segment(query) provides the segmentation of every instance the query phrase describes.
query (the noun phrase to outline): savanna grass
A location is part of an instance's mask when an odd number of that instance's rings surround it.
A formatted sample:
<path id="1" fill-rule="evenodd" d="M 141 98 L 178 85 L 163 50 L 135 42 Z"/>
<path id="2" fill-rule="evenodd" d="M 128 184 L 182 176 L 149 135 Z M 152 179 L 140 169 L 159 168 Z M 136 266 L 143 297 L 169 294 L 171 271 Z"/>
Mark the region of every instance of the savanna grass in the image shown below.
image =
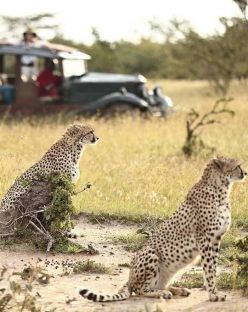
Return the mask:
<path id="1" fill-rule="evenodd" d="M 192 107 L 201 112 L 209 110 L 217 99 L 206 82 L 166 81 L 160 81 L 166 92 L 173 99 L 176 111 L 167 119 L 149 119 L 125 117 L 108 120 L 92 118 L 86 121 L 94 127 L 100 140 L 97 146 L 88 146 L 81 160 L 81 175 L 77 186 L 78 190 L 88 181 L 92 183 L 91 189 L 85 192 L 79 193 L 74 199 L 74 204 L 78 212 L 82 211 L 99 214 L 112 214 L 130 217 L 137 216 L 167 217 L 176 209 L 187 193 L 189 189 L 199 178 L 209 157 L 202 154 L 187 161 L 181 153 L 181 149 L 185 139 L 185 119 L 187 111 Z M 0 123 L 0 173 L 0 197 L 4 194 L 15 178 L 40 158 L 53 142 L 59 138 L 71 122 L 59 117 L 53 119 L 12 121 L 7 123 L 4 121 Z M 248 111 L 248 96 L 247 87 L 234 82 L 229 95 L 234 97 L 234 101 L 229 106 L 237 113 L 233 119 L 226 115 L 222 120 L 222 124 L 210 125 L 202 135 L 202 139 L 210 146 L 216 147 L 218 154 L 237 158 L 245 162 L 243 166 L 248 168 L 248 133 L 247 129 Z M 233 222 L 240 227 L 248 228 L 248 208 L 247 182 L 240 184 L 236 184 L 231 195 Z M 77 122 L 85 122 L 81 117 Z"/>

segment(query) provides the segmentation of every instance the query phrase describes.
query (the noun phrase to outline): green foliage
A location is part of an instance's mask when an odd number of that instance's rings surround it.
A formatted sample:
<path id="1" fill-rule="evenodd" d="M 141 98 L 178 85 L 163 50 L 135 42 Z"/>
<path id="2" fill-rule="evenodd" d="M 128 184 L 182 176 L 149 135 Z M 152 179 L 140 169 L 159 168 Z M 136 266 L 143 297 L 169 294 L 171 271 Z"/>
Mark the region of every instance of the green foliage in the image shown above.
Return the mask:
<path id="1" fill-rule="evenodd" d="M 127 235 L 114 235 L 109 237 L 113 243 L 118 244 L 122 244 L 124 245 L 124 249 L 130 252 L 135 252 L 141 249 L 144 245 L 147 240 L 147 236 L 140 234 L 129 234 Z"/>
<path id="2" fill-rule="evenodd" d="M 238 251 L 239 251 L 237 255 L 237 267 L 238 265 L 237 274 L 237 280 L 239 281 L 240 287 L 243 291 L 246 296 L 248 296 L 248 234 L 247 236 L 237 242 Z"/>
<path id="3" fill-rule="evenodd" d="M 51 200 L 49 199 L 47 206 L 42 214 L 37 216 L 37 222 L 36 229 L 41 229 L 44 234 L 46 230 L 53 239 L 53 250 L 58 252 L 67 253 L 75 253 L 84 251 L 83 247 L 78 244 L 70 242 L 68 239 L 63 236 L 64 232 L 70 231 L 73 227 L 73 223 L 71 217 L 75 212 L 75 210 L 72 201 L 72 196 L 76 194 L 74 190 L 74 185 L 71 181 L 70 176 L 58 173 L 47 176 L 39 176 L 38 178 L 40 182 L 45 182 L 44 187 L 48 187 L 47 191 L 51 193 Z M 30 240 L 30 238 L 35 241 L 35 245 L 40 249 L 44 250 L 48 241 L 44 241 L 44 237 L 34 235 L 34 229 L 30 227 L 24 229 L 21 227 L 16 230 L 12 241 L 18 239 Z M 24 180 L 21 182 L 23 186 L 28 186 L 31 182 Z M 87 184 L 86 188 L 88 188 Z"/>
<path id="4" fill-rule="evenodd" d="M 196 272 L 192 273 L 184 273 L 179 281 L 174 282 L 173 285 L 175 287 L 185 287 L 190 289 L 193 288 L 199 288 L 203 287 L 203 282 L 204 284 L 203 278 L 203 274 L 201 273 Z"/>
<path id="5" fill-rule="evenodd" d="M 236 245 L 242 252 L 248 252 L 248 236 L 245 236 L 245 237 L 239 240 Z"/>
<path id="6" fill-rule="evenodd" d="M 190 289 L 193 288 L 202 288 L 204 284 L 203 273 L 201 272 L 195 272 L 193 273 L 184 273 L 179 281 L 174 282 L 173 285 L 175 287 L 185 287 Z M 236 288 L 236 283 L 235 274 L 232 272 L 221 272 L 217 277 L 217 288 L 221 290 L 227 289 L 231 289 Z M 241 286 L 240 284 L 239 287 Z"/>
<path id="7" fill-rule="evenodd" d="M 221 251 L 228 248 L 236 246 L 235 245 L 237 240 L 238 234 L 239 236 L 239 231 L 237 227 L 232 226 L 230 230 L 225 234 L 222 241 L 221 242 L 221 247 L 220 251 Z"/>
<path id="8" fill-rule="evenodd" d="M 18 36 L 28 27 L 33 27 L 38 30 L 41 29 L 47 29 L 56 31 L 56 35 L 51 42 L 73 46 L 91 55 L 90 70 L 104 72 L 140 73 L 150 78 L 155 77 L 177 79 L 206 79 L 213 87 L 216 93 L 222 96 L 226 96 L 233 78 L 243 79 L 247 80 L 248 64 L 247 56 L 248 52 L 247 40 L 248 42 L 247 22 L 240 18 L 220 18 L 220 22 L 224 28 L 224 32 L 205 37 L 201 36 L 191 27 L 187 21 L 179 21 L 175 19 L 171 20 L 168 25 L 163 25 L 158 22 L 150 22 L 151 37 L 141 38 L 139 42 L 135 43 L 122 40 L 115 42 L 110 42 L 101 38 L 101 35 L 96 28 L 92 27 L 92 34 L 94 38 L 94 42 L 89 46 L 64 38 L 62 34 L 58 32 L 58 26 L 53 23 L 54 15 L 47 13 L 21 17 L 1 16 L 2 23 L 5 27 L 3 33 Z M 243 14 L 245 15 L 247 4 L 246 0 L 235 0 L 240 7 Z M 156 38 L 158 34 L 162 37 L 162 41 L 157 42 L 152 38 Z"/>
<path id="9" fill-rule="evenodd" d="M 45 178 L 46 180 L 51 182 L 54 187 L 51 204 L 47 208 L 44 213 L 45 220 L 46 220 L 49 228 L 52 232 L 64 230 L 69 230 L 73 227 L 73 223 L 71 220 L 71 216 L 75 211 L 73 206 L 72 199 L 72 195 L 74 195 L 74 186 L 71 181 L 70 177 L 65 175 L 59 174 L 54 174 Z"/>
<path id="10" fill-rule="evenodd" d="M 106 72 L 113 71 L 115 71 L 112 69 L 111 71 L 111 69 L 117 61 L 115 55 L 116 55 L 114 47 L 110 42 L 101 39 L 100 35 L 96 28 L 93 28 L 92 31 L 93 37 L 94 35 L 95 40 L 90 49 L 90 54 L 92 57 L 92 62 L 94 67 L 94 71 Z"/>
<path id="11" fill-rule="evenodd" d="M 104 265 L 96 262 L 92 260 L 87 260 L 83 262 L 81 261 L 77 261 L 73 266 L 73 273 L 78 274 L 85 272 L 92 273 L 99 273 L 97 274 L 109 273 L 109 268 L 108 268 Z"/>
<path id="12" fill-rule="evenodd" d="M 221 253 L 220 257 L 221 261 L 228 265 L 233 269 L 229 276 L 227 275 L 223 276 L 219 283 L 220 283 L 222 288 L 224 289 L 223 282 L 226 286 L 227 289 L 229 284 L 230 288 L 240 289 L 243 291 L 244 295 L 248 296 L 248 235 L 237 241 L 234 240 L 234 237 L 230 236 L 227 240 L 224 245 L 224 249 L 221 249 Z"/>
<path id="13" fill-rule="evenodd" d="M 220 289 L 234 289 L 236 286 L 235 274 L 232 272 L 222 272 L 217 278 L 217 288 Z"/>
<path id="14" fill-rule="evenodd" d="M 232 270 L 229 272 L 223 272 L 217 276 L 217 289 L 241 289 L 244 295 L 248 296 L 248 235 L 234 243 L 234 239 L 231 235 L 225 243 L 224 250 L 222 248 L 220 257 L 222 262 L 226 262 Z M 184 273 L 180 281 L 174 283 L 173 286 L 192 288 L 198 288 L 203 286 L 203 277 L 202 273 Z"/>
<path id="15" fill-rule="evenodd" d="M 87 46 L 83 44 L 77 44 L 72 41 L 64 39 L 61 35 L 57 35 L 52 42 L 69 44 L 90 54 L 92 57 L 90 64 L 90 71 L 101 71 L 131 73 L 140 73 L 150 78 L 155 77 L 175 79 L 206 79 L 214 89 L 216 93 L 222 96 L 226 95 L 229 89 L 232 78 L 247 79 L 248 65 L 247 55 L 248 53 L 248 47 L 247 43 L 248 39 L 247 24 L 241 18 L 221 18 L 220 22 L 224 28 L 224 32 L 205 37 L 200 36 L 187 22 L 183 21 L 172 20 L 169 25 L 164 26 L 158 23 L 150 23 L 151 33 L 151 38 L 141 38 L 138 43 L 134 43 L 122 40 L 112 43 L 101 39 L 99 32 L 94 28 L 92 32 L 95 39 L 91 46 Z M 153 40 L 158 33 L 163 38 L 162 42 L 157 42 Z"/>
<path id="16" fill-rule="evenodd" d="M 72 254 L 79 253 L 85 251 L 85 247 L 84 249 L 80 244 L 72 242 L 66 238 L 62 238 L 60 239 L 59 239 L 55 242 L 53 247 L 53 251 L 61 253 L 65 253 Z"/>

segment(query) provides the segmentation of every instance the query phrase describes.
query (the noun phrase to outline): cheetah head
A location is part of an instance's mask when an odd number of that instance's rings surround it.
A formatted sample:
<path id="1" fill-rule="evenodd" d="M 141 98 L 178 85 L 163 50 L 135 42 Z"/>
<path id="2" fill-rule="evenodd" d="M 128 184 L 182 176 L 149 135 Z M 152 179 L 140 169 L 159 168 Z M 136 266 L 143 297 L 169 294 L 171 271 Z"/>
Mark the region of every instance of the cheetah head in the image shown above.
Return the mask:
<path id="1" fill-rule="evenodd" d="M 64 136 L 64 137 L 68 139 L 72 142 L 74 143 L 80 141 L 84 144 L 95 144 L 99 139 L 95 134 L 94 130 L 89 126 L 82 125 L 78 124 L 75 125 L 71 126 L 67 129 L 67 130 Z"/>
<path id="2" fill-rule="evenodd" d="M 245 178 L 247 174 L 241 167 L 241 165 L 237 160 L 229 158 L 222 157 L 218 157 L 214 159 L 213 158 L 213 162 L 214 166 L 217 170 L 218 171 L 227 178 L 229 182 L 239 181 L 243 181 Z"/>

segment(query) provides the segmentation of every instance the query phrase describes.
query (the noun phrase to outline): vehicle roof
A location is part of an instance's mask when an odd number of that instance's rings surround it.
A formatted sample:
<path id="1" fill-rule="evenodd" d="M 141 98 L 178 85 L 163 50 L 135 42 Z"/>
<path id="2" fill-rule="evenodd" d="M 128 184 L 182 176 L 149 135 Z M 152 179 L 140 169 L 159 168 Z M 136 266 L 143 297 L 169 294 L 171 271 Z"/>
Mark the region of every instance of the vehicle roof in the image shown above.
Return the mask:
<path id="1" fill-rule="evenodd" d="M 4 41 L 0 41 L 0 55 L 30 55 L 39 57 L 52 58 L 62 59 L 79 60 L 87 60 L 91 59 L 90 55 L 84 53 L 74 48 L 68 46 L 46 42 L 41 42 L 40 47 L 28 47 L 20 43 L 17 44 L 13 43 Z"/>

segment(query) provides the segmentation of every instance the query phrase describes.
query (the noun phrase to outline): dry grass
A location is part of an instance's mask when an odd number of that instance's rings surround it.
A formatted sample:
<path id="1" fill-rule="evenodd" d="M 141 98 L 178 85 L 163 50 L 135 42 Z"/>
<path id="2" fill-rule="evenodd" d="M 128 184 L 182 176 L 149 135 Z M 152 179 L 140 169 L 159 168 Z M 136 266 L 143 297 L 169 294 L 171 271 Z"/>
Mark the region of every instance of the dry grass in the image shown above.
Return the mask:
<path id="1" fill-rule="evenodd" d="M 77 188 L 89 181 L 94 185 L 89 191 L 81 193 L 75 198 L 75 205 L 79 211 L 95 212 L 97 213 L 106 212 L 115 214 L 130 215 L 144 214 L 161 216 L 171 214 L 183 199 L 188 190 L 196 181 L 201 174 L 207 159 L 203 154 L 191 160 L 185 160 L 181 153 L 185 135 L 185 120 L 186 112 L 192 107 L 202 112 L 208 110 L 213 104 L 217 98 L 212 93 L 206 82 L 162 81 L 163 89 L 173 98 L 177 111 L 167 120 L 156 119 L 150 120 L 126 118 L 109 121 L 92 119 L 86 122 L 93 125 L 100 140 L 97 146 L 87 148 L 81 162 L 81 176 Z M 59 120 L 55 121 L 15 122 L 8 125 L 4 122 L 0 124 L 0 173 L 0 197 L 5 192 L 15 178 L 36 161 L 64 131 L 67 125 Z M 239 158 L 245 162 L 248 158 L 248 133 L 246 124 L 248 119 L 248 97 L 247 86 L 234 84 L 229 94 L 236 99 L 229 106 L 237 112 L 234 118 L 226 117 L 222 125 L 215 125 L 208 128 L 203 135 L 203 139 L 211 146 L 217 147 L 218 154 Z M 235 186 L 232 195 L 233 217 L 240 223 L 248 223 L 248 209 L 247 182 Z"/>

